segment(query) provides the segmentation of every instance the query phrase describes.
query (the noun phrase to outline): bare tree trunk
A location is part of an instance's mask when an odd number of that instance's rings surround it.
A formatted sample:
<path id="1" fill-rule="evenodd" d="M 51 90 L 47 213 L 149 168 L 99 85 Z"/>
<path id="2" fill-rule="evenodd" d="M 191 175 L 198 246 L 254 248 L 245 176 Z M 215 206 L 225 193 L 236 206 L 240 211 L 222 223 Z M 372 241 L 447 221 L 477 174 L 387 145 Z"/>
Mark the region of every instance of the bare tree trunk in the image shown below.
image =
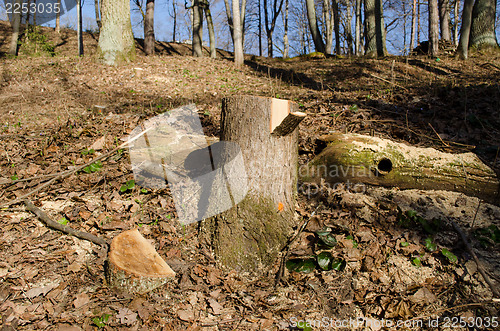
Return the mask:
<path id="1" fill-rule="evenodd" d="M 385 42 L 385 27 L 383 18 L 382 1 L 380 0 L 365 0 L 365 26 L 366 31 L 365 38 L 365 56 L 370 57 L 385 56 L 387 53 Z"/>
<path id="2" fill-rule="evenodd" d="M 458 35 L 459 29 L 458 31 L 459 10 L 460 0 L 454 0 L 454 14 L 453 33 L 454 43 L 457 47 L 458 46 L 459 38 L 458 39 L 459 33 Z"/>
<path id="3" fill-rule="evenodd" d="M 261 1 L 263 0 L 258 0 L 258 12 L 259 10 L 258 17 L 258 22 L 259 26 L 258 30 L 259 42 L 259 56 L 262 56 L 263 53 L 262 48 L 263 50 L 262 43 L 262 16 Z"/>
<path id="4" fill-rule="evenodd" d="M 60 32 L 60 9 L 56 14 L 56 19 L 55 32 L 59 34 Z M 57 0 L 58 8 L 61 8 L 61 0 Z"/>
<path id="5" fill-rule="evenodd" d="M 232 9 L 233 15 L 232 19 L 233 25 L 233 29 L 234 57 L 234 61 L 236 66 L 242 66 L 244 62 L 243 46 L 242 23 L 242 18 L 240 14 L 240 5 L 239 0 L 232 0 Z M 244 12 L 245 8 L 242 8 L 241 10 Z"/>
<path id="6" fill-rule="evenodd" d="M 102 0 L 101 9 L 102 28 L 99 36 L 98 49 L 99 57 L 107 64 L 115 65 L 123 61 L 130 61 L 135 59 L 135 42 L 133 36 L 130 15 L 130 2 L 127 0 Z"/>
<path id="7" fill-rule="evenodd" d="M 451 40 L 450 29 L 450 5 L 449 0 L 438 0 L 439 12 L 439 18 L 441 34 L 441 39 L 449 41 Z"/>
<path id="8" fill-rule="evenodd" d="M 172 0 L 173 14 L 173 38 L 172 36 L 173 42 L 176 42 L 176 36 L 177 18 L 177 11 L 176 0 Z"/>
<path id="9" fill-rule="evenodd" d="M 356 55 L 358 56 L 362 55 L 361 38 L 361 31 L 362 27 L 361 20 L 361 0 L 356 0 L 356 10 L 355 8 L 356 24 L 355 41 Z"/>
<path id="10" fill-rule="evenodd" d="M 200 3 L 200 0 L 193 0 L 193 4 L 191 8 L 193 17 L 192 25 L 193 23 L 192 34 L 192 48 L 193 56 L 199 57 L 203 57 L 202 48 L 202 30 L 203 14 L 203 10 Z"/>
<path id="11" fill-rule="evenodd" d="M 78 48 L 78 54 L 79 56 L 83 56 L 84 52 L 83 44 L 82 23 L 82 10 L 81 1 L 83 0 L 78 0 L 76 1 L 77 9 L 77 22 L 78 20 L 77 29 L 77 34 L 78 44 L 77 42 Z"/>
<path id="12" fill-rule="evenodd" d="M 428 17 L 429 21 L 429 54 L 433 57 L 438 57 L 439 35 L 439 20 L 438 5 L 437 0 L 428 0 L 429 13 Z"/>
<path id="13" fill-rule="evenodd" d="M 315 5 L 314 0 L 306 0 L 306 6 L 309 25 L 312 37 L 315 47 L 316 51 L 319 52 L 325 53 L 325 45 L 322 39 L 322 37 L 317 23 L 317 19 Z"/>
<path id="14" fill-rule="evenodd" d="M 492 48 L 498 48 L 498 43 L 496 38 L 495 29 L 496 0 L 476 0 L 473 7 L 470 34 L 469 47 L 474 47 L 478 49 L 491 47 Z"/>
<path id="15" fill-rule="evenodd" d="M 330 3 L 330 0 L 323 0 L 323 15 L 325 38 L 326 41 L 325 46 L 325 50 L 327 54 L 332 54 L 333 38 L 333 15 Z"/>
<path id="16" fill-rule="evenodd" d="M 155 45 L 154 22 L 154 12 L 155 0 L 147 0 L 146 5 L 146 10 L 144 24 L 144 50 L 146 55 L 153 55 L 155 51 Z"/>
<path id="17" fill-rule="evenodd" d="M 410 52 L 414 49 L 415 45 L 415 38 L 417 26 L 416 27 L 417 21 L 417 17 L 416 13 L 417 5 L 417 0 L 413 0 L 412 11 L 412 18 L 411 33 L 409 49 Z"/>
<path id="18" fill-rule="evenodd" d="M 420 40 L 420 35 L 421 27 L 420 20 L 421 14 L 420 5 L 420 1 L 418 1 L 417 4 L 417 36 L 416 34 L 417 41 L 417 45 L 419 44 Z"/>
<path id="19" fill-rule="evenodd" d="M 347 54 L 349 55 L 353 55 L 353 45 L 352 30 L 351 25 L 352 27 L 352 13 L 351 8 L 352 10 L 352 5 L 351 0 L 346 0 L 347 11 L 346 18 L 345 32 L 347 44 Z"/>
<path id="20" fill-rule="evenodd" d="M 277 0 L 273 1 L 272 11 L 272 15 L 270 18 L 269 14 L 268 1 L 264 0 L 264 13 L 266 33 L 268 46 L 268 57 L 273 57 L 273 44 L 272 37 L 276 24 L 277 19 L 281 12 L 284 0 L 280 0 L 279 5 Z"/>
<path id="21" fill-rule="evenodd" d="M 94 0 L 95 13 L 97 28 L 98 26 L 98 32 L 100 31 L 101 27 L 100 10 L 100 4 L 99 0 Z M 58 0 L 59 3 L 59 5 L 61 0 Z"/>
<path id="22" fill-rule="evenodd" d="M 17 56 L 18 48 L 18 42 L 20 30 L 21 16 L 21 11 L 16 12 L 14 9 L 12 16 L 13 14 L 12 21 L 12 27 L 13 31 L 11 36 L 11 40 L 9 48 L 9 54 L 13 56 Z M 15 5 L 21 6 L 22 0 L 16 0 L 14 4 Z"/>
<path id="23" fill-rule="evenodd" d="M 207 26 L 209 35 L 210 47 L 210 57 L 212 58 L 216 58 L 216 54 L 215 35 L 213 22 L 212 18 L 209 4 L 207 0 L 203 0 L 203 7 L 205 12 L 205 16 L 207 21 Z"/>
<path id="24" fill-rule="evenodd" d="M 288 30 L 288 26 L 289 6 L 289 0 L 286 0 L 285 3 L 285 10 L 284 29 L 284 51 L 283 58 L 285 59 L 289 57 L 289 49 Z"/>
<path id="25" fill-rule="evenodd" d="M 457 49 L 457 53 L 460 58 L 465 60 L 468 56 L 468 49 L 470 32 L 472 17 L 472 12 L 474 4 L 474 0 L 465 0 L 462 15 L 462 23 L 460 31 L 460 37 L 459 44 Z"/>
<path id="26" fill-rule="evenodd" d="M 338 2 L 337 0 L 333 0 L 332 2 L 333 6 L 332 10 L 333 10 L 334 31 L 335 35 L 335 53 L 339 55 L 341 54 L 340 37 L 340 16 Z"/>

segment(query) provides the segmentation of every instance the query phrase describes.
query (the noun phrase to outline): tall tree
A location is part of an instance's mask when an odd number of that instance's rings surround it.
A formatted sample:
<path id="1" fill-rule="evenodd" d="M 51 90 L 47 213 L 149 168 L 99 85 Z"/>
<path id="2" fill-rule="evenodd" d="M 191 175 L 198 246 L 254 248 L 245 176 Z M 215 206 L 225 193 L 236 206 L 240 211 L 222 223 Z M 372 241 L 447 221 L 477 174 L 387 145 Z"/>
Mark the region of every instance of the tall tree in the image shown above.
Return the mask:
<path id="1" fill-rule="evenodd" d="M 208 0 L 201 0 L 207 22 L 207 26 L 209 35 L 210 47 L 210 57 L 212 58 L 216 58 L 215 32 L 214 27 L 214 26 L 211 14 L 210 7 Z"/>
<path id="2" fill-rule="evenodd" d="M 289 57 L 289 49 L 288 30 L 289 10 L 289 0 L 286 0 L 285 3 L 285 8 L 284 27 L 284 49 L 283 58 L 285 59 Z"/>
<path id="3" fill-rule="evenodd" d="M 98 32 L 100 31 L 101 27 L 100 10 L 100 4 L 99 0 L 94 0 L 95 15 L 96 19 L 96 23 L 98 28 Z M 58 0 L 58 1 L 60 5 L 60 0 Z"/>
<path id="4" fill-rule="evenodd" d="M 437 0 L 428 0 L 429 14 L 428 13 L 429 44 L 429 53 L 432 57 L 436 57 L 438 54 L 439 34 L 439 30 L 438 26 L 439 24 L 439 20 L 438 5 Z"/>
<path id="5" fill-rule="evenodd" d="M 135 59 L 135 47 L 130 16 L 130 2 L 127 0 L 102 0 L 101 7 L 102 28 L 99 36 L 98 49 L 99 57 L 107 64 L 115 65 L 123 61 L 129 61 Z"/>
<path id="6" fill-rule="evenodd" d="M 154 8 L 155 4 L 154 0 L 147 0 L 146 5 L 146 9 L 144 23 L 144 50 L 146 55 L 153 55 L 155 51 L 155 45 L 154 22 Z"/>
<path id="7" fill-rule="evenodd" d="M 462 59 L 467 59 L 468 55 L 468 50 L 470 31 L 472 16 L 472 12 L 474 4 L 474 0 L 465 0 L 462 15 L 462 23 L 460 31 L 460 37 L 459 44 L 457 48 L 457 52 L 458 56 Z"/>
<path id="8" fill-rule="evenodd" d="M 56 19 L 55 32 L 59 34 L 60 32 L 60 9 L 56 14 Z M 61 8 L 61 0 L 58 0 L 57 3 L 57 7 L 60 8 Z M 100 25 L 100 22 L 99 23 Z"/>
<path id="9" fill-rule="evenodd" d="M 177 18 L 177 7 L 176 0 L 172 0 L 172 8 L 173 12 L 170 14 L 169 12 L 169 14 L 173 19 L 173 30 L 172 41 L 175 42 L 176 42 L 176 36 Z"/>
<path id="10" fill-rule="evenodd" d="M 272 37 L 276 24 L 278 18 L 281 12 L 284 0 L 274 0 L 272 4 L 271 8 L 269 8 L 269 0 L 265 0 L 263 5 L 264 9 L 264 16 L 266 33 L 268 50 L 268 57 L 273 58 L 273 42 Z M 271 10 L 271 17 L 269 14 L 269 10 Z"/>
<path id="11" fill-rule="evenodd" d="M 450 25 L 450 4 L 449 0 L 438 0 L 439 12 L 439 18 L 441 34 L 441 39 L 449 41 L 451 40 Z"/>
<path id="12" fill-rule="evenodd" d="M 355 41 L 356 55 L 358 56 L 362 55 L 361 38 L 361 31 L 362 27 L 361 20 L 361 0 L 356 0 L 355 9 L 355 25 L 356 29 L 355 36 Z"/>
<path id="13" fill-rule="evenodd" d="M 246 0 L 242 0 L 240 9 L 240 0 L 232 0 L 232 6 L 229 5 L 229 0 L 224 0 L 231 36 L 233 41 L 234 55 L 234 61 L 236 66 L 240 66 L 244 64 L 243 45 L 243 28 L 245 20 Z"/>
<path id="14" fill-rule="evenodd" d="M 82 0 L 78 0 L 76 1 L 77 11 L 77 22 L 78 20 L 77 27 L 77 37 L 78 43 L 77 41 L 78 49 L 78 54 L 79 56 L 83 56 L 84 52 L 83 43 L 83 31 L 82 24 L 83 26 L 82 17 Z"/>
<path id="15" fill-rule="evenodd" d="M 347 54 L 352 56 L 353 52 L 353 45 L 352 30 L 351 25 L 352 27 L 352 13 L 351 8 L 352 10 L 352 5 L 351 0 L 346 0 L 346 8 L 347 6 L 346 15 L 346 22 L 344 27 L 346 42 L 347 40 Z"/>
<path id="16" fill-rule="evenodd" d="M 496 38 L 495 29 L 496 0 L 476 0 L 474 4 L 470 29 L 470 36 L 469 47 L 474 47 L 479 49 L 486 48 L 498 48 L 498 43 Z"/>
<path id="17" fill-rule="evenodd" d="M 203 57 L 202 48 L 202 40 L 203 12 L 203 8 L 199 0 L 193 0 L 193 5 L 191 6 L 192 14 L 192 48 L 193 56 L 199 57 Z"/>
<path id="18" fill-rule="evenodd" d="M 325 53 L 325 45 L 322 38 L 317 22 L 316 10 L 314 0 L 306 0 L 306 5 L 308 20 L 312 38 L 315 46 L 315 51 Z"/>
<path id="19" fill-rule="evenodd" d="M 365 55 L 368 57 L 387 56 L 385 36 L 385 29 L 382 5 L 382 0 L 364 0 L 365 18 Z"/>
<path id="20" fill-rule="evenodd" d="M 18 42 L 20 30 L 21 16 L 21 11 L 17 11 L 16 13 L 15 9 L 12 14 L 12 27 L 13 31 L 11 36 L 11 40 L 9 48 L 9 54 L 15 56 L 17 56 L 18 48 Z M 21 6 L 22 0 L 16 0 L 14 4 L 18 9 Z"/>
<path id="21" fill-rule="evenodd" d="M 417 30 L 416 24 L 417 26 L 417 13 L 416 15 L 417 7 L 417 0 L 413 0 L 412 9 L 412 21 L 411 25 L 410 42 L 409 49 L 410 53 L 414 48 L 415 42 L 416 28 Z"/>
<path id="22" fill-rule="evenodd" d="M 340 16 L 338 0 L 332 0 L 332 4 L 333 6 L 332 8 L 334 25 L 335 41 L 335 51 L 336 55 L 341 53 L 340 38 Z"/>
<path id="23" fill-rule="evenodd" d="M 330 0 L 323 0 L 323 7 L 322 5 L 323 13 L 323 28 L 326 42 L 325 43 L 325 52 L 328 54 L 332 54 L 333 36 L 334 22 L 334 17 L 335 13 L 332 12 L 332 7 L 330 4 Z M 335 0 L 331 1 L 334 2 Z"/>
<path id="24" fill-rule="evenodd" d="M 458 25 L 459 18 L 458 20 L 459 14 L 459 10 L 460 0 L 454 0 L 454 6 L 453 4 L 454 9 L 454 13 L 453 30 L 453 39 L 456 46 L 458 46 L 458 29 L 459 23 Z"/>

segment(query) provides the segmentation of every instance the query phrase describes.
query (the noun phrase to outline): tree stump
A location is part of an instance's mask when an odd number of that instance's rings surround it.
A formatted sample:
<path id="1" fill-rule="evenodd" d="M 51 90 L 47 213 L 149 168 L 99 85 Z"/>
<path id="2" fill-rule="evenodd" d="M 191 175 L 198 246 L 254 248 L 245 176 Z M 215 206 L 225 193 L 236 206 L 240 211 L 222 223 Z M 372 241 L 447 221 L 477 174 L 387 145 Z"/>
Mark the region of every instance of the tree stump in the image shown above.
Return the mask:
<path id="1" fill-rule="evenodd" d="M 234 96 L 223 100 L 221 119 L 221 141 L 239 144 L 244 161 L 247 179 L 248 193 L 236 206 L 201 223 L 200 230 L 201 238 L 212 247 L 217 258 L 224 266 L 241 271 L 256 272 L 260 266 L 270 266 L 286 243 L 296 222 L 294 211 L 297 193 L 298 135 L 298 124 L 305 118 L 305 114 L 297 111 L 298 105 L 290 101 L 263 97 L 245 96 Z"/>
<path id="2" fill-rule="evenodd" d="M 109 250 L 106 274 L 108 285 L 113 288 L 122 293 L 133 294 L 144 294 L 168 282 L 171 278 L 175 277 L 175 273 L 170 267 L 159 255 L 151 244 L 136 230 L 128 230 L 118 235 L 113 239 Z"/>
<path id="3" fill-rule="evenodd" d="M 320 138 L 329 145 L 310 162 L 308 166 L 300 169 L 299 174 L 303 183 L 319 183 L 322 178 L 331 186 L 341 183 L 352 183 L 351 189 L 355 191 L 364 190 L 364 184 L 384 186 L 394 186 L 404 189 L 446 190 L 459 192 L 481 198 L 491 203 L 498 203 L 499 193 L 499 181 L 494 171 L 487 166 L 473 153 L 452 154 L 441 152 L 432 148 L 422 148 L 410 146 L 385 139 L 357 134 L 334 134 Z"/>

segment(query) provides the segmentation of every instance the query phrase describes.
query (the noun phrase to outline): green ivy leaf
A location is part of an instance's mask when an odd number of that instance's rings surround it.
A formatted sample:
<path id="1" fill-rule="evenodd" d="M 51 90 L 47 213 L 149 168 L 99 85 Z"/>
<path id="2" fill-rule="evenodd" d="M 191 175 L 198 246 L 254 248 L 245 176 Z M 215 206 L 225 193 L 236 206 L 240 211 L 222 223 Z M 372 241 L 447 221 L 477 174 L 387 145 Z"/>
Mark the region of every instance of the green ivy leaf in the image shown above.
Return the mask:
<path id="1" fill-rule="evenodd" d="M 434 243 L 433 243 L 431 238 L 429 237 L 425 239 L 425 246 L 430 252 L 434 252 L 437 248 L 437 245 Z"/>
<path id="2" fill-rule="evenodd" d="M 125 193 L 128 189 L 127 185 L 122 185 L 120 188 L 120 192 L 124 193 L 124 191 Z"/>
<path id="3" fill-rule="evenodd" d="M 318 254 L 316 258 L 317 258 L 317 262 L 320 268 L 324 270 L 330 270 L 330 264 L 332 260 L 332 255 L 328 252 L 323 252 L 319 254 Z"/>
<path id="4" fill-rule="evenodd" d="M 300 263 L 303 260 L 297 259 L 291 259 L 293 260 L 288 260 L 285 265 L 288 270 L 291 271 L 297 271 L 295 270 L 299 267 Z"/>
<path id="5" fill-rule="evenodd" d="M 450 252 L 448 249 L 444 248 L 443 248 L 441 252 L 444 256 L 448 258 L 449 262 L 454 263 L 456 263 L 458 261 L 457 256 Z"/>
<path id="6" fill-rule="evenodd" d="M 69 221 L 64 217 L 57 222 L 63 225 L 67 225 Z"/>
<path id="7" fill-rule="evenodd" d="M 135 186 L 135 182 L 134 180 L 130 180 L 126 182 L 127 188 L 129 189 L 133 189 Z"/>
<path id="8" fill-rule="evenodd" d="M 346 264 L 345 260 L 337 258 L 332 261 L 332 269 L 337 271 L 341 271 L 345 269 Z"/>
<path id="9" fill-rule="evenodd" d="M 408 242 L 401 242 L 400 246 L 401 245 L 403 247 L 407 247 L 411 244 Z"/>
<path id="10" fill-rule="evenodd" d="M 308 259 L 302 261 L 296 270 L 297 272 L 304 273 L 311 273 L 315 268 L 315 263 L 313 259 Z"/>
<path id="11" fill-rule="evenodd" d="M 421 267 L 421 261 L 419 257 L 417 257 L 413 259 L 412 262 L 416 267 Z"/>
<path id="12" fill-rule="evenodd" d="M 334 247 L 337 243 L 337 241 L 335 237 L 332 233 L 328 233 L 327 235 L 319 236 L 320 241 L 325 245 L 329 247 Z"/>

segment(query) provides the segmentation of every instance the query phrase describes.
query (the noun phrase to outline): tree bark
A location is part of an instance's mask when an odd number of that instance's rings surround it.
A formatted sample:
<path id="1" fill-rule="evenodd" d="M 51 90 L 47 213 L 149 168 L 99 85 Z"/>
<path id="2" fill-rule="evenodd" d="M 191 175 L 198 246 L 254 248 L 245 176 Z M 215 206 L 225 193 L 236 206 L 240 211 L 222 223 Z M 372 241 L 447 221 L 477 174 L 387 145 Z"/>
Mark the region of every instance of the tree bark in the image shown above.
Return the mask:
<path id="1" fill-rule="evenodd" d="M 232 0 L 232 7 L 233 13 L 232 17 L 233 29 L 234 59 L 235 65 L 238 67 L 243 65 L 244 61 L 243 46 L 242 19 L 243 13 L 240 14 L 240 3 L 239 0 Z M 241 9 L 244 13 L 245 8 Z"/>
<path id="2" fill-rule="evenodd" d="M 193 4 L 191 8 L 193 17 L 192 25 L 193 23 L 192 34 L 192 50 L 193 56 L 198 57 L 203 57 L 202 38 L 202 33 L 203 13 L 203 9 L 200 3 L 200 0 L 193 0 Z"/>
<path id="3" fill-rule="evenodd" d="M 449 0 L 438 0 L 439 12 L 439 16 L 441 35 L 441 39 L 448 41 L 452 40 L 451 39 L 450 28 L 450 5 Z"/>
<path id="4" fill-rule="evenodd" d="M 144 24 L 144 50 L 146 55 L 153 55 L 155 52 L 155 44 L 154 21 L 154 8 L 155 4 L 154 0 L 147 0 L 146 5 L 146 10 Z"/>
<path id="5" fill-rule="evenodd" d="M 98 26 L 98 32 L 100 32 L 101 27 L 100 10 L 100 5 L 99 0 L 94 0 L 95 13 L 97 28 Z M 59 6 L 60 8 L 60 1 L 62 0 L 58 0 Z M 58 14 L 59 16 L 59 13 Z"/>
<path id="6" fill-rule="evenodd" d="M 285 59 L 289 58 L 289 48 L 288 31 L 288 27 L 289 7 L 289 0 L 285 0 L 285 9 L 284 28 L 284 41 L 283 39 L 284 45 L 284 51 L 283 58 Z"/>
<path id="7" fill-rule="evenodd" d="M 176 34 L 177 20 L 176 1 L 174 0 L 172 1 L 173 13 L 173 34 L 172 38 L 173 42 L 176 42 Z"/>
<path id="8" fill-rule="evenodd" d="M 459 37 L 458 30 L 458 26 L 459 10 L 460 0 L 454 0 L 454 13 L 453 32 L 453 37 L 454 43 L 457 47 L 458 45 L 459 40 L 458 35 Z"/>
<path id="9" fill-rule="evenodd" d="M 209 35 L 210 49 L 210 57 L 212 58 L 216 58 L 216 45 L 214 27 L 210 9 L 210 6 L 207 0 L 203 0 L 203 6 L 207 22 L 207 26 Z"/>
<path id="10" fill-rule="evenodd" d="M 498 48 L 498 43 L 496 38 L 495 29 L 496 0 L 476 0 L 473 7 L 470 31 L 470 36 L 469 47 L 474 47 L 478 49 L 487 48 Z"/>
<path id="11" fill-rule="evenodd" d="M 60 32 L 60 9 L 59 12 L 56 13 L 55 30 L 55 31 L 58 35 Z M 61 0 L 57 0 L 58 8 L 61 8 Z"/>
<path id="12" fill-rule="evenodd" d="M 318 52 L 325 53 L 325 45 L 322 39 L 321 33 L 318 26 L 315 5 L 314 0 L 306 0 L 306 6 L 309 25 L 313 41 L 315 46 L 315 50 Z"/>
<path id="13" fill-rule="evenodd" d="M 453 154 L 440 152 L 432 148 L 422 148 L 410 146 L 385 139 L 357 134 L 336 134 L 320 138 L 329 145 L 310 162 L 308 166 L 300 169 L 299 175 L 304 183 L 318 182 L 322 179 L 329 185 L 335 185 L 341 183 L 359 184 L 353 186 L 361 189 L 364 184 L 384 186 L 394 186 L 404 189 L 451 190 L 482 198 L 491 203 L 498 203 L 499 195 L 499 181 L 494 171 L 487 166 L 473 153 Z"/>
<path id="14" fill-rule="evenodd" d="M 340 38 L 340 15 L 338 1 L 336 0 L 332 1 L 333 5 L 333 9 L 332 7 L 333 15 L 334 26 L 335 40 L 335 53 L 338 55 L 342 54 L 341 53 Z"/>
<path id="15" fill-rule="evenodd" d="M 468 50 L 470 31 L 472 15 L 472 11 L 474 3 L 474 0 L 464 0 L 464 6 L 462 14 L 462 23 L 460 31 L 460 37 L 459 44 L 457 48 L 457 55 L 463 60 L 467 59 L 468 55 Z"/>
<path id="16" fill-rule="evenodd" d="M 326 40 L 325 47 L 325 52 L 328 54 L 332 54 L 333 42 L 333 17 L 334 13 L 332 13 L 332 7 L 330 4 L 330 0 L 323 0 L 323 14 L 324 28 L 325 42 Z"/>
<path id="17" fill-rule="evenodd" d="M 353 48 L 352 27 L 352 10 L 351 12 L 352 5 L 351 0 L 346 0 L 347 13 L 346 14 L 346 23 L 344 28 L 345 30 L 345 36 L 347 43 L 347 54 L 349 55 L 353 55 Z"/>
<path id="18" fill-rule="evenodd" d="M 18 52 L 18 42 L 20 30 L 21 17 L 21 13 L 20 11 L 16 13 L 15 11 L 14 11 L 12 19 L 12 26 L 13 32 L 12 32 L 10 44 L 9 49 L 9 54 L 13 56 L 17 56 Z M 17 6 L 21 6 L 22 0 L 17 0 L 13 3 L 19 5 Z"/>
<path id="19" fill-rule="evenodd" d="M 99 36 L 98 49 L 98 53 L 100 58 L 105 64 L 116 65 L 122 62 L 127 62 L 135 59 L 135 42 L 133 36 L 130 15 L 130 2 L 126 0 L 102 0 L 101 7 L 102 28 Z"/>
<path id="20" fill-rule="evenodd" d="M 428 0 L 429 13 L 428 15 L 429 23 L 428 21 L 429 35 L 429 54 L 433 57 L 437 57 L 439 48 L 439 32 L 438 27 L 439 21 L 438 4 L 438 0 Z"/>
<path id="21" fill-rule="evenodd" d="M 77 13 L 77 41 L 78 53 L 79 57 L 84 55 L 83 38 L 83 29 L 82 24 L 83 26 L 82 17 L 82 0 L 78 0 L 76 1 Z"/>
<path id="22" fill-rule="evenodd" d="M 356 22 L 355 24 L 356 28 L 355 37 L 355 43 L 356 55 L 358 56 L 362 55 L 361 38 L 361 31 L 362 27 L 361 20 L 361 0 L 356 0 L 356 6 L 355 13 L 356 19 L 355 17 Z"/>
<path id="23" fill-rule="evenodd" d="M 365 55 L 369 57 L 386 56 L 387 54 L 385 39 L 385 28 L 383 16 L 382 1 L 380 0 L 364 0 L 365 10 Z"/>
<path id="24" fill-rule="evenodd" d="M 296 118 L 303 118 L 305 114 L 295 112 L 297 105 L 290 101 L 250 96 L 235 96 L 223 100 L 221 119 L 221 140 L 239 143 L 246 167 L 248 193 L 238 205 L 223 213 L 203 222 L 201 226 L 201 236 L 213 249 L 218 260 L 227 267 L 242 271 L 256 272 L 260 266 L 271 266 L 288 240 L 295 222 L 294 209 L 297 192 L 298 134 L 297 125 L 301 121 Z"/>
<path id="25" fill-rule="evenodd" d="M 415 45 L 415 38 L 417 26 L 416 27 L 417 21 L 416 9 L 417 7 L 417 0 L 413 0 L 412 11 L 412 21 L 411 30 L 410 43 L 409 50 L 410 52 L 414 49 Z"/>

